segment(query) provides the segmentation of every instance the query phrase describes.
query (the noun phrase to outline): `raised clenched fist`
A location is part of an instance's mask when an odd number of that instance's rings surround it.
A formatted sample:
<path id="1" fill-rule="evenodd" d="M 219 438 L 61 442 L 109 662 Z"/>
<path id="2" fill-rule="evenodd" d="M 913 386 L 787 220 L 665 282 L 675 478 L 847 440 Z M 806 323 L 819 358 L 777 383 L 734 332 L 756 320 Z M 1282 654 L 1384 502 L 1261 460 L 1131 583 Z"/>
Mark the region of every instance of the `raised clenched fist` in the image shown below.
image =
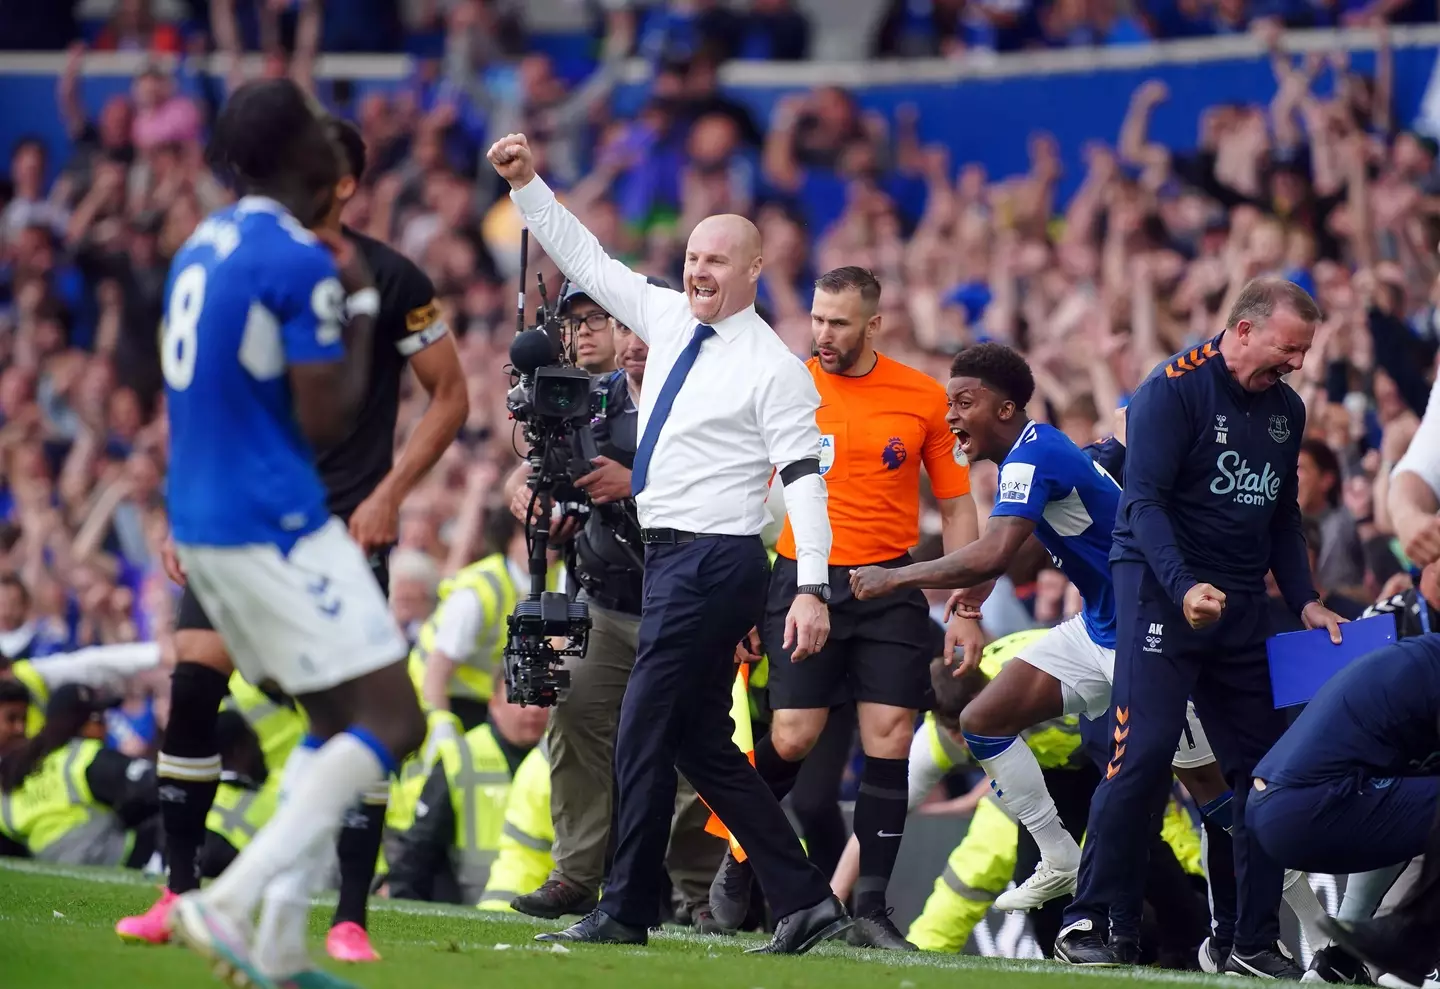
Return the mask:
<path id="1" fill-rule="evenodd" d="M 525 135 L 512 132 L 495 142 L 487 154 L 487 158 L 499 174 L 506 179 L 512 188 L 517 190 L 528 184 L 535 176 L 533 155 Z"/>

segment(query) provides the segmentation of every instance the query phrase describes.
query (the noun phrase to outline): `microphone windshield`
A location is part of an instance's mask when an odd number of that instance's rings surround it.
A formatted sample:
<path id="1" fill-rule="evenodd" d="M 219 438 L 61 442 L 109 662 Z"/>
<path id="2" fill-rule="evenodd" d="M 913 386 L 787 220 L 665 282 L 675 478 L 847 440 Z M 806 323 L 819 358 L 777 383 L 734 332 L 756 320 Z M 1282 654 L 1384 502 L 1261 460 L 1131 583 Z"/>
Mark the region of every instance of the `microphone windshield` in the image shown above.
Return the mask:
<path id="1" fill-rule="evenodd" d="M 517 371 L 524 375 L 533 374 L 537 368 L 555 363 L 559 357 L 559 351 L 555 341 L 543 328 L 532 328 L 517 335 L 513 340 L 509 349 L 510 360 Z"/>

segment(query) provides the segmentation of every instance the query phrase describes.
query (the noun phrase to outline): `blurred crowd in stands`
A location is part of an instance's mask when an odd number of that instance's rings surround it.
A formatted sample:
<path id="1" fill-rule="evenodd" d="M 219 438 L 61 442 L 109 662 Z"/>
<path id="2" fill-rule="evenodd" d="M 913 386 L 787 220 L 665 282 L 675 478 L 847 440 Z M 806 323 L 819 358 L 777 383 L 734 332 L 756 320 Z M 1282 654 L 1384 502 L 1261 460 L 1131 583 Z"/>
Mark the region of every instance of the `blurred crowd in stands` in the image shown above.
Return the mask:
<path id="1" fill-rule="evenodd" d="M 197 49 L 270 51 L 282 47 L 340 52 L 406 52 L 418 56 L 440 56 L 457 33 L 483 25 L 491 51 L 516 56 L 527 49 L 526 0 L 98 0 L 0 0 L 0 50 L 57 50 L 83 36 L 101 51 L 134 50 L 173 53 Z M 871 54 L 878 56 L 955 56 L 970 50 L 1000 51 L 1122 44 L 1241 33 L 1262 22 L 1295 27 L 1351 27 L 1382 23 L 1429 23 L 1436 17 L 1433 0 L 873 0 L 879 24 L 871 40 Z M 632 49 L 655 60 L 677 55 L 690 56 L 704 48 L 719 59 L 798 60 L 809 57 L 814 21 L 826 13 L 825 0 L 569 0 L 590 13 L 597 39 L 603 36 L 606 16 L 619 11 L 635 21 Z"/>
<path id="2" fill-rule="evenodd" d="M 1271 42 L 1276 91 L 1268 105 L 1212 107 L 1187 148 L 1152 142 L 1146 122 L 1169 94 L 1158 81 L 1137 88 L 1115 140 L 1088 148 L 1083 182 L 1068 202 L 1059 199 L 1060 157 L 1049 135 L 1032 135 L 1028 173 L 998 178 L 919 140 L 917 113 L 868 114 L 841 88 L 794 92 L 762 120 L 717 87 L 717 68 L 727 57 L 804 58 L 809 25 L 790 0 L 757 0 L 741 15 L 701 0 L 605 9 L 595 72 L 570 83 L 545 54 L 528 53 L 521 2 L 341 3 L 176 3 L 177 21 L 125 0 L 82 41 L 67 5 L 0 2 L 0 48 L 23 46 L 27 29 L 69 51 L 54 97 L 73 144 L 60 161 L 34 140 L 13 147 L 0 191 L 0 572 L 0 654 L 17 659 L 92 644 L 166 638 L 176 591 L 159 567 L 166 446 L 156 339 L 169 256 L 225 194 L 202 163 L 207 123 L 243 69 L 217 81 L 198 72 L 194 58 L 141 71 L 126 94 L 86 107 L 77 85 L 89 49 L 192 53 L 262 47 L 264 71 L 309 80 L 315 51 L 411 48 L 428 55 L 394 96 L 317 83 L 316 97 L 358 121 L 369 148 L 369 168 L 346 222 L 405 251 L 429 273 L 461 349 L 473 410 L 460 441 L 405 506 L 395 567 L 397 611 L 412 628 L 432 609 L 437 580 L 481 555 L 481 518 L 514 460 L 502 368 L 515 321 L 518 219 L 481 153 L 506 131 L 528 133 L 542 172 L 610 251 L 643 271 L 678 281 L 683 241 L 700 218 L 721 211 L 753 216 L 765 237 L 761 308 L 796 354 L 809 355 L 811 284 L 818 273 L 848 263 L 873 268 L 884 285 L 882 350 L 941 378 L 953 352 L 982 338 L 1023 348 L 1041 385 L 1031 414 L 1059 425 L 1081 445 L 1108 434 L 1129 392 L 1161 358 L 1213 335 L 1244 281 L 1280 273 L 1314 292 L 1326 317 L 1297 386 L 1310 408 L 1300 501 L 1319 529 L 1319 585 L 1366 603 L 1408 582 L 1385 512 L 1384 485 L 1424 410 L 1440 335 L 1440 183 L 1436 143 L 1393 120 L 1386 19 L 1411 15 L 1423 5 L 1393 0 L 1188 0 L 1130 5 L 1109 0 L 896 0 L 877 39 L 877 51 L 910 54 L 1133 40 L 1254 29 Z M 1374 75 L 1352 73 L 1344 50 L 1298 58 L 1285 53 L 1276 17 L 1288 23 L 1375 23 L 1380 47 Z M 1058 571 L 1009 574 L 1013 607 L 993 609 L 994 634 L 1056 621 L 1079 605 Z M 164 720 L 164 674 L 140 678 L 112 720 L 112 739 L 139 755 Z M 633 117 L 616 116 L 608 97 L 634 52 L 654 55 L 649 97 Z M 514 64 L 514 87 L 487 86 L 483 71 L 492 64 Z M 1318 97 L 1313 80 L 1324 70 L 1337 78 L 1333 97 Z M 424 398 L 412 396 L 401 410 L 402 440 Z M 977 502 L 994 477 L 976 468 Z"/>

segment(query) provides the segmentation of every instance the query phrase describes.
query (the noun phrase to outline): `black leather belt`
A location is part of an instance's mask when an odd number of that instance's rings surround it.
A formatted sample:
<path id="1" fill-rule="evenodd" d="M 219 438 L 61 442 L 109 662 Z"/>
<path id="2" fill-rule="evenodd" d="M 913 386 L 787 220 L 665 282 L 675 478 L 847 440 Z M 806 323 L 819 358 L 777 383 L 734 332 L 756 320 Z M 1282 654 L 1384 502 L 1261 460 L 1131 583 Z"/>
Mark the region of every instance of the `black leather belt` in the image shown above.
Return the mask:
<path id="1" fill-rule="evenodd" d="M 680 544 L 689 543 L 700 539 L 715 538 L 721 534 L 709 533 L 697 533 L 665 528 L 646 528 L 641 531 L 643 544 Z"/>

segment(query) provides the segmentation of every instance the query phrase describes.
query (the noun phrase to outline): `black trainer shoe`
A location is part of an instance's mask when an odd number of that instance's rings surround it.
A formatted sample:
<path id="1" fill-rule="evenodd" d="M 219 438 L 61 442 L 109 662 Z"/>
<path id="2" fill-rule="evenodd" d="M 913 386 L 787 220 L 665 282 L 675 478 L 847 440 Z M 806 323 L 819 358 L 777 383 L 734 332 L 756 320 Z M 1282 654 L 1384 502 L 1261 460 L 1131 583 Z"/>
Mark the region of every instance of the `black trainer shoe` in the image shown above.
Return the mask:
<path id="1" fill-rule="evenodd" d="M 1224 974 L 1272 980 L 1300 981 L 1304 972 L 1284 944 L 1277 941 L 1274 946 L 1251 953 L 1242 953 L 1237 949 L 1232 951 L 1220 971 Z"/>
<path id="2" fill-rule="evenodd" d="M 864 915 L 856 917 L 854 924 L 846 934 L 847 943 L 854 947 L 898 951 L 919 951 L 918 947 L 906 939 L 890 919 L 893 911 L 888 909 L 878 909 Z"/>
<path id="3" fill-rule="evenodd" d="M 1138 959 L 1138 945 L 1128 939 L 1114 939 L 1109 941 L 1096 932 L 1092 921 L 1087 919 L 1076 922 L 1061 930 L 1054 945 L 1054 955 L 1057 960 L 1073 965 L 1087 967 L 1114 967 L 1135 964 Z"/>
<path id="4" fill-rule="evenodd" d="M 1434 961 L 1429 958 L 1434 949 L 1433 942 L 1402 915 L 1393 913 L 1356 923 L 1326 917 L 1319 921 L 1321 930 L 1332 938 L 1335 943 L 1351 955 L 1373 966 L 1378 970 L 1411 986 L 1422 987 Z"/>
<path id="5" fill-rule="evenodd" d="M 747 949 L 746 954 L 803 954 L 822 942 L 838 936 L 848 930 L 853 922 L 839 900 L 832 895 L 812 907 L 796 911 L 779 918 L 771 941 L 762 947 Z"/>
<path id="6" fill-rule="evenodd" d="M 586 915 L 597 908 L 597 897 L 559 879 L 549 879 L 536 891 L 514 898 L 509 905 L 518 912 L 544 919 L 557 919 L 566 915 Z"/>
<path id="7" fill-rule="evenodd" d="M 1374 984 L 1367 968 L 1361 961 L 1337 945 L 1331 945 L 1317 951 L 1313 956 L 1308 969 L 1301 978 L 1304 982 L 1322 982 L 1349 985 L 1369 986 Z"/>
<path id="8" fill-rule="evenodd" d="M 748 859 L 742 862 L 735 859 L 732 852 L 728 850 L 710 887 L 709 902 L 714 922 L 727 931 L 737 931 L 743 924 L 749 911 L 753 885 L 753 871 Z"/>
<path id="9" fill-rule="evenodd" d="M 568 942 L 646 945 L 649 933 L 643 928 L 634 928 L 619 922 L 597 908 L 588 914 L 573 926 L 562 931 L 542 933 L 535 936 L 535 940 L 542 942 Z"/>
<path id="10" fill-rule="evenodd" d="M 1213 937 L 1208 937 L 1201 943 L 1198 953 L 1198 963 L 1201 971 L 1210 974 L 1216 974 L 1220 972 L 1227 961 L 1231 950 L 1228 945 L 1221 945 L 1216 942 Z"/>

